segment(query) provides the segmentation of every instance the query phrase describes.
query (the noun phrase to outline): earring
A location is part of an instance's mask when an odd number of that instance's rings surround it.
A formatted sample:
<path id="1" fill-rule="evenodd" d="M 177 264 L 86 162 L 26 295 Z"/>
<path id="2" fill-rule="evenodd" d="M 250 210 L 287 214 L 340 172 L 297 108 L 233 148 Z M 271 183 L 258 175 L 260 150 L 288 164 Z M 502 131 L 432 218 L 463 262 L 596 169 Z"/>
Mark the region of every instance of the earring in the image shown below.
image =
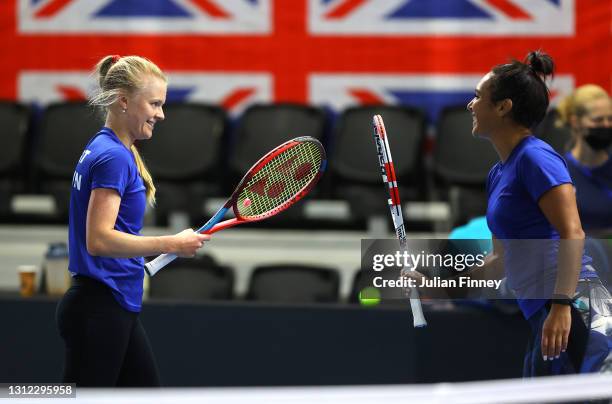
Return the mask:
<path id="1" fill-rule="evenodd" d="M 122 111 L 124 114 L 127 110 L 126 109 L 122 109 Z"/>

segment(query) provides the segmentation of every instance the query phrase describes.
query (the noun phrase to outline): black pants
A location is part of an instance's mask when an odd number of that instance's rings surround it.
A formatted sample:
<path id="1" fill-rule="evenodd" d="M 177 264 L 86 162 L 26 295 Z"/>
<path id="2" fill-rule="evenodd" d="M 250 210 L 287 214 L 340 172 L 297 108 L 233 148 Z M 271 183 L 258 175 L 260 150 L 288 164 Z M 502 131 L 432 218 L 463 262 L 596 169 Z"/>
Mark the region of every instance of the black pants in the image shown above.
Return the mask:
<path id="1" fill-rule="evenodd" d="M 73 284 L 58 305 L 56 316 L 58 328 L 66 347 L 63 383 L 74 383 L 78 386 L 112 387 L 116 386 L 135 387 L 151 387 L 160 385 L 160 378 L 150 344 L 137 313 L 127 311 L 118 304 L 107 285 L 89 278 L 80 276 L 73 279 Z"/>

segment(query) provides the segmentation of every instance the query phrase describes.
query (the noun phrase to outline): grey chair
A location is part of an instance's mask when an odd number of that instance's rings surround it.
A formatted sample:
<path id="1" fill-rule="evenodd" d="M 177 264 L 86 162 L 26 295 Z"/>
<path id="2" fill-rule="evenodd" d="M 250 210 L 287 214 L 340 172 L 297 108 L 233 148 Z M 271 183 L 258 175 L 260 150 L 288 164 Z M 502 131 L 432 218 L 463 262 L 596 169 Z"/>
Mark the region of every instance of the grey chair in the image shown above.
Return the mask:
<path id="1" fill-rule="evenodd" d="M 284 142 L 297 137 L 311 136 L 323 143 L 326 125 L 326 114 L 322 109 L 300 104 L 281 103 L 279 104 L 265 104 L 255 105 L 248 108 L 237 123 L 233 132 L 228 160 L 228 169 L 229 177 L 224 181 L 226 185 L 225 191 L 228 195 L 232 192 L 234 187 L 252 165 L 268 152 Z M 293 206 L 281 214 L 263 222 L 257 225 L 267 227 L 285 227 L 291 228 L 303 225 L 304 219 L 303 211 L 304 203 L 302 202 Z M 320 191 L 322 186 L 317 186 L 308 194 L 307 199 L 316 196 Z"/>
<path id="2" fill-rule="evenodd" d="M 44 112 L 41 120 L 38 138 L 35 142 L 34 150 L 33 178 L 36 192 L 53 195 L 57 208 L 57 218 L 62 221 L 67 221 L 71 183 L 76 164 L 87 142 L 99 131 L 103 124 L 102 116 L 84 102 L 70 102 L 49 105 Z"/>
<path id="3" fill-rule="evenodd" d="M 25 106 L 15 102 L 0 102 L 0 126 L 2 130 L 0 133 L 0 217 L 9 218 L 11 211 L 11 203 L 12 197 L 16 194 L 24 191 L 26 187 L 26 177 L 24 173 L 27 167 L 25 161 L 26 155 L 25 150 L 30 116 L 29 109 Z"/>
<path id="4" fill-rule="evenodd" d="M 488 174 L 491 168 L 499 159 L 490 141 L 474 137 L 472 133 L 472 115 L 464 106 L 444 108 L 438 122 L 433 158 L 434 162 L 434 173 L 437 185 L 437 198 L 448 199 L 451 206 L 451 221 L 453 226 L 467 222 L 470 218 L 486 214 L 487 198 L 485 187 Z"/>
<path id="5" fill-rule="evenodd" d="M 339 298 L 339 276 L 336 270 L 329 268 L 297 264 L 276 264 L 278 265 L 258 266 L 252 273 L 246 298 L 252 300 L 271 302 L 316 303 L 328 303 L 337 302 Z"/>
<path id="6" fill-rule="evenodd" d="M 359 268 L 354 274 L 348 299 L 348 303 L 356 304 L 360 304 L 360 293 L 364 293 L 365 298 L 368 296 L 368 289 L 375 288 L 374 278 L 381 277 L 384 281 L 398 280 L 400 276 L 401 267 L 392 266 L 394 267 L 386 267 L 382 272 L 375 272 L 370 268 Z M 409 307 L 410 302 L 404 290 L 400 288 L 377 288 L 380 300 L 378 304 L 385 305 Z"/>
<path id="7" fill-rule="evenodd" d="M 333 142 L 329 165 L 332 193 L 335 198 L 345 199 L 349 204 L 352 217 L 356 219 L 366 219 L 372 216 L 389 215 L 386 200 L 388 196 L 382 181 L 373 135 L 372 117 L 379 113 L 383 118 L 388 136 L 396 174 L 400 189 L 400 195 L 403 202 L 411 200 L 427 200 L 427 193 L 423 157 L 423 146 L 426 130 L 425 116 L 423 112 L 414 108 L 398 106 L 364 106 L 350 108 L 344 111 L 338 119 L 334 132 Z"/>
<path id="8" fill-rule="evenodd" d="M 553 149 L 562 155 L 571 148 L 572 137 L 570 128 L 566 126 L 557 124 L 558 116 L 557 110 L 553 108 L 547 112 L 544 118 L 534 130 L 534 134 L 539 138 L 551 145 Z"/>
<path id="9" fill-rule="evenodd" d="M 177 103 L 164 105 L 165 120 L 157 123 L 153 137 L 149 140 L 139 142 L 138 146 L 157 187 L 155 215 L 157 224 L 165 224 L 169 213 L 176 211 L 186 212 L 194 223 L 200 222 L 205 215 L 202 208 L 206 198 L 223 196 L 219 186 L 223 180 L 221 167 L 227 124 L 227 117 L 224 110 L 216 106 L 200 104 L 185 104 Z"/>
<path id="10" fill-rule="evenodd" d="M 149 296 L 155 299 L 192 300 L 229 300 L 233 298 L 234 278 L 233 270 L 229 267 L 220 265 L 208 256 L 202 256 L 195 258 L 178 258 L 157 274 L 150 279 Z"/>
<path id="11" fill-rule="evenodd" d="M 237 123 L 233 136 L 233 148 L 229 161 L 229 166 L 232 171 L 241 177 L 260 157 L 282 143 L 293 138 L 303 136 L 311 136 L 322 142 L 326 121 L 325 113 L 322 109 L 305 105 L 297 104 L 282 103 L 280 104 L 255 105 L 248 108 Z"/>

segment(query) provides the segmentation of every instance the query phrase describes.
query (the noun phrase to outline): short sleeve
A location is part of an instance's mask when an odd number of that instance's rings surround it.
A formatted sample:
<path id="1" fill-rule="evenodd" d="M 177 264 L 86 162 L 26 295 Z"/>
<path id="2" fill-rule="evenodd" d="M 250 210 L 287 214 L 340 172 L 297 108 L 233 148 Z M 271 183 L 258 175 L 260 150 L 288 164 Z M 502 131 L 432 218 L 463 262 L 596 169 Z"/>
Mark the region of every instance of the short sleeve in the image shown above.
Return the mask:
<path id="1" fill-rule="evenodd" d="M 99 155 L 97 159 L 92 165 L 90 174 L 92 181 L 91 189 L 104 188 L 115 189 L 122 198 L 129 182 L 130 156 L 126 151 L 118 148 L 110 148 Z"/>
<path id="2" fill-rule="evenodd" d="M 526 149 L 522 155 L 518 169 L 520 178 L 530 196 L 537 202 L 543 194 L 552 188 L 567 183 L 572 183 L 571 178 L 565 160 L 558 154 L 552 150 L 537 148 Z"/>

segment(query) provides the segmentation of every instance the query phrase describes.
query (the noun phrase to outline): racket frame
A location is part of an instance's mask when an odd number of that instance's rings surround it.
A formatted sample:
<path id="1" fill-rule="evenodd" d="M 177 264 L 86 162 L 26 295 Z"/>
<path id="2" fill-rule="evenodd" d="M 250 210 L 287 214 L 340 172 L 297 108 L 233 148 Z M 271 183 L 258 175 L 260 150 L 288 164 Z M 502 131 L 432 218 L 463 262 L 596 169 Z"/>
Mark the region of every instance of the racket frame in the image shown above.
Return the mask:
<path id="1" fill-rule="evenodd" d="M 407 246 L 407 241 L 396 175 L 386 131 L 383 120 L 381 115 L 374 115 L 373 120 L 374 136 L 382 178 L 385 185 L 388 189 L 389 194 L 388 203 L 396 235 L 401 249 L 405 250 Z M 427 325 L 423 312 L 417 289 L 412 287 L 409 292 L 409 298 L 413 315 L 414 327 L 419 328 Z"/>
<path id="2" fill-rule="evenodd" d="M 236 187 L 232 194 L 224 204 L 203 226 L 196 230 L 197 233 L 210 234 L 244 223 L 260 221 L 275 215 L 285 210 L 306 196 L 309 192 L 319 180 L 325 171 L 327 163 L 325 150 L 319 141 L 312 137 L 304 136 L 292 139 L 278 146 L 259 159 L 246 173 Z M 239 196 L 252 178 L 267 164 L 282 153 L 305 142 L 313 142 L 317 144 L 321 153 L 321 162 L 315 176 L 300 190 L 292 197 L 278 206 L 264 213 L 251 218 L 245 218 L 240 215 L 237 205 Z M 153 276 L 165 266 L 178 257 L 173 254 L 168 253 L 160 255 L 145 265 L 145 270 L 149 276 Z M 235 217 L 221 222 L 228 210 L 233 209 Z"/>

